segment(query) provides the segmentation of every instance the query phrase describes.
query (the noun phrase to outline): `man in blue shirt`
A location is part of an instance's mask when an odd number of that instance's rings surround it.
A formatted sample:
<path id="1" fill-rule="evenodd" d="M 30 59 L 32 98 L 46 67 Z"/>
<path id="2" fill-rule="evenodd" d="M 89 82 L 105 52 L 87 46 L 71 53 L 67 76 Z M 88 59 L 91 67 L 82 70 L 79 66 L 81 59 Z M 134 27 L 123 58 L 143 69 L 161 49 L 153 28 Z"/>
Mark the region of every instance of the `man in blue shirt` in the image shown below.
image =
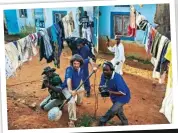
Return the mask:
<path id="1" fill-rule="evenodd" d="M 109 109 L 105 115 L 101 117 L 99 122 L 99 126 L 103 126 L 111 119 L 116 115 L 121 121 L 122 123 L 122 125 L 128 125 L 128 121 L 125 115 L 124 114 L 123 110 L 123 106 L 130 101 L 130 91 L 127 85 L 124 80 L 120 74 L 114 72 L 114 67 L 111 62 L 105 62 L 103 65 L 103 74 L 101 75 L 101 79 L 100 84 L 99 91 L 102 92 L 102 87 L 105 86 L 105 90 L 106 88 L 109 92 L 110 96 L 110 98 L 113 104 L 111 108 Z"/>
<path id="2" fill-rule="evenodd" d="M 77 52 L 83 59 L 87 59 L 88 57 L 92 58 L 93 56 L 90 50 L 89 46 L 84 44 L 82 39 L 79 38 L 77 41 L 77 47 L 78 51 Z M 90 84 L 90 80 L 89 79 L 85 82 L 84 87 L 86 91 L 86 96 L 89 97 L 90 95 L 90 88 L 91 88 Z M 87 63 L 83 65 L 83 70 L 84 68 L 83 75 L 84 73 L 83 80 L 84 80 L 89 76 L 88 63 Z"/>
<path id="3" fill-rule="evenodd" d="M 74 95 L 73 96 L 68 103 L 68 109 L 70 122 L 68 123 L 70 128 L 75 126 L 74 122 L 77 120 L 76 115 L 76 104 L 79 105 L 81 105 L 83 96 L 84 88 L 81 87 L 78 91 L 76 91 L 77 87 L 82 83 L 83 77 L 83 66 L 86 64 L 91 63 L 93 67 L 94 65 L 91 59 L 83 59 L 80 55 L 76 54 L 74 54 L 70 62 L 71 65 L 70 66 L 66 68 L 65 79 L 63 85 L 62 84 L 63 91 L 62 91 L 64 95 L 68 98 L 72 95 Z M 94 67 L 93 68 L 94 71 L 98 68 Z"/>

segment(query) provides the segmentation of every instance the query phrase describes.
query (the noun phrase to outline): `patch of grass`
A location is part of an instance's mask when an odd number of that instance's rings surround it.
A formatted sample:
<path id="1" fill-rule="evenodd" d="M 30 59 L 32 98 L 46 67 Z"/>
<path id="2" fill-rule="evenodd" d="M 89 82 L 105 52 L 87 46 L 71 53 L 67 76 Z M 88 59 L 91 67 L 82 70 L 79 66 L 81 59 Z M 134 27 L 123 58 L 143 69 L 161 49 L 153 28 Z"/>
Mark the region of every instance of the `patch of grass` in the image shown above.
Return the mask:
<path id="1" fill-rule="evenodd" d="M 143 60 L 145 59 L 139 59 L 141 58 L 131 55 L 133 56 L 127 56 L 126 59 L 131 60 L 138 60 L 138 62 L 145 64 L 152 64 L 149 59 Z"/>
<path id="2" fill-rule="evenodd" d="M 85 114 L 81 116 L 81 119 L 80 117 L 76 125 L 78 127 L 84 126 L 85 127 L 90 127 L 91 125 L 95 120 L 95 118 L 94 117 L 87 114 Z"/>
<path id="3" fill-rule="evenodd" d="M 26 37 L 27 36 L 32 33 L 35 33 L 36 30 L 34 26 L 29 25 L 29 27 L 27 24 L 26 26 L 22 26 L 21 29 L 21 33 L 19 34 L 20 38 Z"/>
<path id="4" fill-rule="evenodd" d="M 28 33 L 23 32 L 18 35 L 20 36 L 18 37 L 23 38 L 29 35 L 29 33 Z"/>

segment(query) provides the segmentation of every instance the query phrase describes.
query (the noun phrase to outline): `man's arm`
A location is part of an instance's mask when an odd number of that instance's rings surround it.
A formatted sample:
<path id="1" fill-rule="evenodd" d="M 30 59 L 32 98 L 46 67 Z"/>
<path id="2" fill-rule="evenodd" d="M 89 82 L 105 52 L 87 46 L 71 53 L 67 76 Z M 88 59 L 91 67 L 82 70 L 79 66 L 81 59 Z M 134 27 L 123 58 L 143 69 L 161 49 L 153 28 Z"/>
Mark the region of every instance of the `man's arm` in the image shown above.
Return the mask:
<path id="1" fill-rule="evenodd" d="M 88 61 L 89 59 L 89 63 L 92 67 L 94 71 L 95 70 L 97 69 L 97 65 L 93 60 L 93 59 L 89 57 Z"/>
<path id="2" fill-rule="evenodd" d="M 126 84 L 123 78 L 121 78 L 123 77 L 119 75 L 117 78 L 116 76 L 115 83 L 117 91 L 112 92 L 114 91 L 110 91 L 111 94 L 115 94 L 119 96 L 123 96 L 126 95 L 125 89 L 126 85 L 125 87 Z"/>
<path id="3" fill-rule="evenodd" d="M 72 91 L 72 82 L 71 78 L 68 78 L 67 81 L 67 87 L 69 91 Z"/>
<path id="4" fill-rule="evenodd" d="M 111 46 L 106 47 L 109 48 L 107 49 L 114 53 L 115 51 L 115 46 L 111 47 Z"/>
<path id="5" fill-rule="evenodd" d="M 67 68 L 66 72 L 65 77 L 67 84 L 68 91 L 74 96 L 76 93 L 75 89 L 73 92 L 72 87 L 72 72 L 71 68 Z"/>
<path id="6" fill-rule="evenodd" d="M 109 91 L 110 94 L 114 94 L 120 96 L 122 96 L 127 95 L 121 91 L 117 92 L 113 91 Z"/>
<path id="7" fill-rule="evenodd" d="M 56 86 L 56 87 L 52 85 L 51 86 L 49 83 L 48 88 L 51 89 L 56 92 L 60 93 L 62 90 L 63 89 L 59 86 Z"/>

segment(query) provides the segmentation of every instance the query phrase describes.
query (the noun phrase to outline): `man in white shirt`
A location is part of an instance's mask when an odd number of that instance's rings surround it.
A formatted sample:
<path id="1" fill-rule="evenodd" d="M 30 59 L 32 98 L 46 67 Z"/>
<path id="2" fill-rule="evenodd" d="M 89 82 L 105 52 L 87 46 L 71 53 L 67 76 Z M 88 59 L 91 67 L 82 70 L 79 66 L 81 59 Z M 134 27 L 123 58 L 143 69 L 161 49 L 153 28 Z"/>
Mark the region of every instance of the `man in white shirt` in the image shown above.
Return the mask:
<path id="1" fill-rule="evenodd" d="M 123 75 L 123 71 L 122 68 L 123 70 L 123 65 L 125 61 L 125 57 L 124 48 L 123 44 L 120 42 L 120 38 L 117 34 L 115 37 L 116 42 L 115 46 L 111 47 L 110 45 L 109 47 L 109 41 L 107 42 L 106 43 L 108 47 L 108 51 L 109 50 L 114 53 L 114 57 L 111 61 L 112 63 L 115 67 L 115 72 L 120 73 L 118 74 Z"/>

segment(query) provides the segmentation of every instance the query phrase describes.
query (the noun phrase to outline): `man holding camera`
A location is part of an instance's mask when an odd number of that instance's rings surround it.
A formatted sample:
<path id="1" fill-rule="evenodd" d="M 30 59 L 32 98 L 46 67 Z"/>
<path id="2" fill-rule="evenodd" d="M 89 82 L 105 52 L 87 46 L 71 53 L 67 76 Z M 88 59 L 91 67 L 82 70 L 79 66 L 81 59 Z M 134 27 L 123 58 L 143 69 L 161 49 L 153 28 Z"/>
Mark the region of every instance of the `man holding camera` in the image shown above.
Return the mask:
<path id="1" fill-rule="evenodd" d="M 130 91 L 127 85 L 121 75 L 115 72 L 114 71 L 114 67 L 112 63 L 110 62 L 105 62 L 103 65 L 103 73 L 101 76 L 101 78 L 99 90 L 101 94 L 101 96 L 105 96 L 104 97 L 107 95 L 111 97 L 110 98 L 113 104 L 111 108 L 109 109 L 105 115 L 101 117 L 99 122 L 99 126 L 103 126 L 111 119 L 116 115 L 121 121 L 122 125 L 128 125 L 128 121 L 125 115 L 124 114 L 123 110 L 123 106 L 130 101 Z"/>
<path id="2" fill-rule="evenodd" d="M 57 70 L 55 68 L 47 67 L 45 67 L 43 72 L 42 75 L 44 75 L 43 80 L 42 89 L 47 88 L 48 88 L 49 93 L 50 95 L 45 98 L 41 103 L 40 106 L 43 110 L 48 111 L 54 107 L 56 107 L 60 106 L 65 98 L 63 94 L 61 93 L 62 91 L 61 87 L 62 83 L 62 81 L 58 74 L 54 72 Z"/>

